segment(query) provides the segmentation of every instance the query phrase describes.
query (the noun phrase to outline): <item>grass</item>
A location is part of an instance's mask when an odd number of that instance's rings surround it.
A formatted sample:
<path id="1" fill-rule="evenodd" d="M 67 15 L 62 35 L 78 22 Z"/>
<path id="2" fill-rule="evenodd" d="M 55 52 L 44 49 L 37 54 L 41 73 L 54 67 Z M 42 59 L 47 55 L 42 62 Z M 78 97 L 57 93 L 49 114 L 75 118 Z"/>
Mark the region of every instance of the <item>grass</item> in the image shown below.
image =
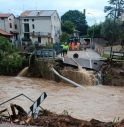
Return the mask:
<path id="1" fill-rule="evenodd" d="M 114 56 L 113 60 L 117 60 L 121 62 L 122 61 L 124 61 L 124 58 L 123 58 L 119 56 Z M 104 59 L 106 59 L 110 57 L 110 54 L 105 54 L 105 53 L 100 56 Z"/>
<path id="2" fill-rule="evenodd" d="M 103 58 L 109 58 L 111 56 L 109 54 L 105 54 L 105 53 L 100 56 Z"/>

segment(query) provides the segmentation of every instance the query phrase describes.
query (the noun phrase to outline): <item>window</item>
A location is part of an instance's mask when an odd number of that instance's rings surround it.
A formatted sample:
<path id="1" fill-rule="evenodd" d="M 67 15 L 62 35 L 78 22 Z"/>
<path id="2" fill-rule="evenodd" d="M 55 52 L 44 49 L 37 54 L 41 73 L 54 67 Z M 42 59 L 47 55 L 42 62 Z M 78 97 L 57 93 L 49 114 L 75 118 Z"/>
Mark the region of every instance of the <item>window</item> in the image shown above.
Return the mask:
<path id="1" fill-rule="evenodd" d="M 29 40 L 30 38 L 30 34 L 28 33 L 24 33 L 24 38 L 25 40 Z"/>
<path id="2" fill-rule="evenodd" d="M 17 24 L 15 24 L 15 29 L 17 29 Z"/>
<path id="3" fill-rule="evenodd" d="M 24 22 L 28 22 L 30 20 L 28 19 L 24 19 Z"/>
<path id="4" fill-rule="evenodd" d="M 31 20 L 34 22 L 34 19 Z"/>
<path id="5" fill-rule="evenodd" d="M 24 32 L 29 32 L 29 25 L 30 24 L 26 23 L 24 25 Z"/>
<path id="6" fill-rule="evenodd" d="M 33 25 L 32 23 L 32 28 L 35 29 L 34 23 Z"/>
<path id="7" fill-rule="evenodd" d="M 10 28 L 12 28 L 12 23 L 8 24 L 10 25 Z"/>
<path id="8" fill-rule="evenodd" d="M 3 16 L 1 19 L 2 20 L 4 20 Z"/>

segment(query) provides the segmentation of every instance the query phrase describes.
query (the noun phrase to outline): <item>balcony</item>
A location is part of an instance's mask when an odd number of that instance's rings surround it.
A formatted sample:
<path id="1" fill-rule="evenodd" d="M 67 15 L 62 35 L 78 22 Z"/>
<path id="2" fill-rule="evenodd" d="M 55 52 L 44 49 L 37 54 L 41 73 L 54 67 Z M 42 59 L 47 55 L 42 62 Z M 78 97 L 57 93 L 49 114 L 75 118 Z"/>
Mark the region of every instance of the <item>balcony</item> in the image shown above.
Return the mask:
<path id="1" fill-rule="evenodd" d="M 51 37 L 51 33 L 47 32 L 31 32 L 30 35 L 36 37 Z"/>

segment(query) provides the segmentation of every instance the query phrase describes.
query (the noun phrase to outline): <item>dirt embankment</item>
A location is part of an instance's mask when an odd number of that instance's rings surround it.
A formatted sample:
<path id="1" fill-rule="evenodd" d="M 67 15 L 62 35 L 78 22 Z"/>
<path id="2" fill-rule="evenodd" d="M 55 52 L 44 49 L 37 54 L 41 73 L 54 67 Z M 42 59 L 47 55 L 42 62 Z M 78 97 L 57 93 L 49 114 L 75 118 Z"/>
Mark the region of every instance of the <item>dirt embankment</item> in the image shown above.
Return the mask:
<path id="1" fill-rule="evenodd" d="M 50 112 L 46 112 L 46 114 L 33 121 L 34 122 L 33 125 L 38 125 L 46 127 L 123 127 L 124 125 L 124 120 L 123 120 L 120 122 L 102 122 L 98 120 L 93 119 L 89 121 L 82 120 L 76 119 L 66 114 L 67 115 L 60 115 L 54 114 Z"/>
<path id="2" fill-rule="evenodd" d="M 103 80 L 103 84 L 108 85 L 120 86 L 124 86 L 124 62 L 119 62 L 111 61 L 107 61 L 105 65 L 103 65 L 102 70 Z"/>

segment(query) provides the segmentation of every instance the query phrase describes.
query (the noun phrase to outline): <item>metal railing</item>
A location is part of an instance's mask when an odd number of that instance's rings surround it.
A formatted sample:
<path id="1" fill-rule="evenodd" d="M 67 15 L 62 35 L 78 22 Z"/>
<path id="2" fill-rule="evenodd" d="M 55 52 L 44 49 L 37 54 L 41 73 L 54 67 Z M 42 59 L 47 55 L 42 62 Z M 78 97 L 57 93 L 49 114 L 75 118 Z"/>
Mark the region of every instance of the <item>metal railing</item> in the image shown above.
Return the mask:
<path id="1" fill-rule="evenodd" d="M 36 101 L 34 101 L 30 98 L 24 94 L 20 94 L 10 99 L 8 99 L 8 100 L 1 103 L 0 102 L 0 106 L 15 99 L 21 96 L 23 96 L 29 100 L 34 103 Z M 39 107 L 43 110 L 44 110 L 40 105 Z"/>

